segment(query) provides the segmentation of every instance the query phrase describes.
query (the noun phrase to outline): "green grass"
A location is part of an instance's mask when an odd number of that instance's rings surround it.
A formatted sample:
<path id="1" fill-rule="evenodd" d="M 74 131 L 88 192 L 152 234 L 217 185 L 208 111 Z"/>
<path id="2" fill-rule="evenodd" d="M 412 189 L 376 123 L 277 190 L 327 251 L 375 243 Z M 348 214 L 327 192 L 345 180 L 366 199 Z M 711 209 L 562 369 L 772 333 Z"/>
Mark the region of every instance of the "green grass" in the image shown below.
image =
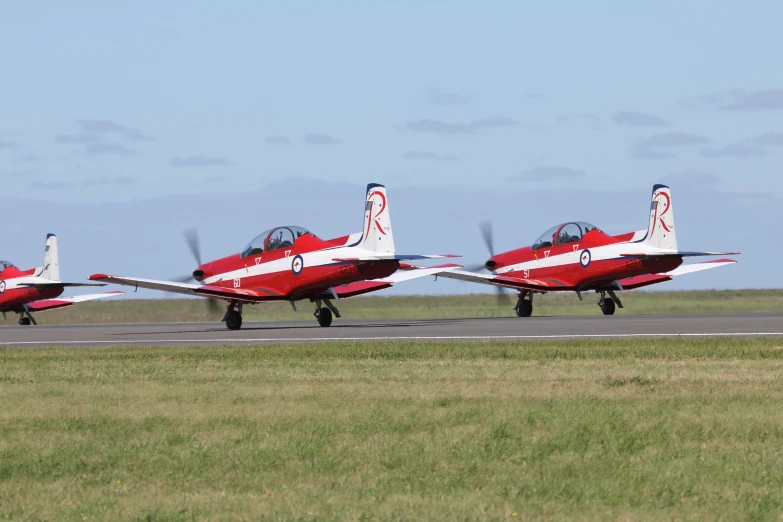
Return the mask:
<path id="1" fill-rule="evenodd" d="M 190 349 L 0 350 L 0 519 L 129 520 L 256 519 L 305 520 L 462 520 L 565 519 L 588 520 L 776 520 L 783 511 L 783 339 L 641 339 L 579 342 L 501 343 L 341 343 Z"/>
<path id="2" fill-rule="evenodd" d="M 403 319 L 426 318 L 503 317 L 513 316 L 514 299 L 510 295 L 507 304 L 499 305 L 494 295 L 476 294 L 453 296 L 398 296 L 390 297 L 368 296 L 340 301 L 336 303 L 344 317 L 352 319 Z M 722 291 L 693 291 L 659 292 L 637 291 L 619 293 L 626 309 L 616 311 L 622 315 L 639 314 L 732 313 L 783 312 L 783 290 L 726 290 Z M 222 315 L 208 315 L 204 300 L 196 299 L 125 300 L 108 300 L 84 303 L 70 308 L 43 313 L 36 316 L 40 324 L 68 324 L 138 322 L 171 322 L 219 320 Z M 573 294 L 536 295 L 534 316 L 567 315 L 600 315 L 596 294 L 585 294 L 583 303 Z M 250 321 L 265 320 L 296 320 L 313 321 L 314 304 L 299 301 L 297 314 L 288 303 L 270 303 L 245 307 L 245 319 Z M 16 325 L 16 316 L 12 316 L 3 324 Z"/>

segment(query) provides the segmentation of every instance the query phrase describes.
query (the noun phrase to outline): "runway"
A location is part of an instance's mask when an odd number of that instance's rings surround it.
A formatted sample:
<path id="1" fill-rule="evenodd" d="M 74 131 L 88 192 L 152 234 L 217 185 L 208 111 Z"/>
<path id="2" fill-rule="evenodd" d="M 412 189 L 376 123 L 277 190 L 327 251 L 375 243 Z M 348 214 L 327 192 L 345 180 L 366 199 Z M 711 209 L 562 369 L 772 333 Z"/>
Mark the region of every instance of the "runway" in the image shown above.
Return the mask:
<path id="1" fill-rule="evenodd" d="M 692 337 L 783 336 L 783 314 L 753 314 L 747 315 L 581 316 L 561 317 L 389 320 L 360 320 L 338 319 L 328 328 L 321 328 L 315 321 L 269 322 L 245 323 L 240 331 L 230 331 L 221 323 L 185 323 L 25 326 L 9 326 L 0 328 L 0 347 L 31 348 L 46 346 L 92 347 L 127 346 L 204 346 L 254 344 L 307 343 L 337 341 L 377 342 L 382 341 L 433 341 L 530 340 L 685 336 Z"/>

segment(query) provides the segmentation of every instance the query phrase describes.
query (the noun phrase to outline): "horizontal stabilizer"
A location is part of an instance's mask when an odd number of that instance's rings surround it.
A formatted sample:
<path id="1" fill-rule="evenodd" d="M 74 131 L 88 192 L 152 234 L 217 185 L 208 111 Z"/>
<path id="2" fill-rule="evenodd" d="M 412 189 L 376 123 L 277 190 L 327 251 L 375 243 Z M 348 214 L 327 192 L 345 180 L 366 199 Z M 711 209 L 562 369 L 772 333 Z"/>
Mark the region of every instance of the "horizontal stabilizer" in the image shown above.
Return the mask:
<path id="1" fill-rule="evenodd" d="M 61 308 L 88 301 L 121 295 L 125 294 L 125 292 L 119 291 L 115 291 L 97 294 L 91 294 L 67 298 L 63 298 L 42 300 L 32 302 L 25 305 L 26 309 L 31 312 L 41 312 Z"/>
<path id="2" fill-rule="evenodd" d="M 683 265 L 667 273 L 642 275 L 625 279 L 618 281 L 619 285 L 616 289 L 631 290 L 669 281 L 671 281 L 673 277 L 715 268 L 732 264 L 736 264 L 739 261 L 728 259 L 721 259 L 717 260 Z"/>
<path id="3" fill-rule="evenodd" d="M 369 252 L 365 255 L 362 255 L 358 257 L 344 258 L 333 258 L 333 261 L 340 262 L 380 261 L 387 260 L 417 260 L 432 259 L 455 258 L 462 256 L 452 254 L 438 255 L 398 255 L 392 254 L 386 255 Z"/>

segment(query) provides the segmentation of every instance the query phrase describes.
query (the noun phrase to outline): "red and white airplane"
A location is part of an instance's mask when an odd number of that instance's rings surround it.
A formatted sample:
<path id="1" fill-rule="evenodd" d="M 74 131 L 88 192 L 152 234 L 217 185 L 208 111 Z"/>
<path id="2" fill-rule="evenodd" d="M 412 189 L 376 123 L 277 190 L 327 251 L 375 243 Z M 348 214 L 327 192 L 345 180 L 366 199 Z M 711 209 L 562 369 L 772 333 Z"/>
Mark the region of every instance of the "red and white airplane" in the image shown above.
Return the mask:
<path id="1" fill-rule="evenodd" d="M 69 306 L 87 301 L 124 294 L 124 292 L 119 291 L 65 298 L 59 298 L 66 287 L 105 286 L 105 284 L 85 283 L 67 283 L 60 281 L 57 239 L 54 234 L 47 234 L 43 267 L 26 270 L 21 270 L 8 261 L 0 261 L 0 311 L 5 319 L 7 313 L 19 313 L 19 325 L 37 324 L 31 313 L 46 311 Z"/>
<path id="2" fill-rule="evenodd" d="M 396 253 L 389 212 L 388 199 L 384 185 L 370 184 L 367 188 L 362 232 L 329 240 L 321 239 L 300 226 L 279 226 L 263 232 L 250 242 L 240 253 L 202 264 L 196 235 L 189 237 L 190 246 L 199 266 L 191 275 L 199 284 L 99 274 L 91 275 L 91 280 L 224 300 L 229 303 L 223 320 L 231 331 L 242 327 L 242 305 L 273 301 L 289 301 L 295 310 L 295 301 L 307 299 L 316 304 L 315 316 L 322 327 L 330 326 L 334 314 L 339 319 L 340 313 L 330 300 L 351 297 L 388 288 L 401 281 L 434 274 L 462 267 L 452 264 L 425 268 L 405 264 L 400 261 L 456 257 L 451 255 L 401 255 Z"/>
<path id="3" fill-rule="evenodd" d="M 615 306 L 623 308 L 622 301 L 616 296 L 615 291 L 630 290 L 668 281 L 676 276 L 736 263 L 735 259 L 725 259 L 682 265 L 684 257 L 736 255 L 740 252 L 696 252 L 678 250 L 670 188 L 664 185 L 655 185 L 653 189 L 648 228 L 641 231 L 611 236 L 591 224 L 583 222 L 568 222 L 553 227 L 542 234 L 533 245 L 494 255 L 491 234 L 488 228 L 482 229 L 491 256 L 483 266 L 490 274 L 453 270 L 438 274 L 444 277 L 497 286 L 499 291 L 503 288 L 518 290 L 519 294 L 515 310 L 519 317 L 529 317 L 533 310 L 533 295 L 537 293 L 560 292 L 575 292 L 581 301 L 584 291 L 594 291 L 601 296 L 598 304 L 604 315 L 614 315 Z"/>

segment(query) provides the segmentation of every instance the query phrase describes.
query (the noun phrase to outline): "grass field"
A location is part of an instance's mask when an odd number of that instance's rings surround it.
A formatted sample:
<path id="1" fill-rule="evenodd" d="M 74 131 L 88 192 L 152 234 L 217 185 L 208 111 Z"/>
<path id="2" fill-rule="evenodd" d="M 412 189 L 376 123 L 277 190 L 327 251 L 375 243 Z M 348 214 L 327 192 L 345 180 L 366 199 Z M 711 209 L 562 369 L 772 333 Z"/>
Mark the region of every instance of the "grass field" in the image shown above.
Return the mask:
<path id="1" fill-rule="evenodd" d="M 563 520 L 777 520 L 783 513 L 783 339 L 658 339 L 547 343 L 333 344 L 188 349 L 0 350 L 0 519 L 56 520 L 256 520 L 260 519 L 339 520 Z"/>
<path id="2" fill-rule="evenodd" d="M 514 297 L 510 296 L 506 304 L 499 306 L 495 295 L 477 294 L 452 296 L 402 296 L 386 297 L 370 296 L 344 300 L 336 303 L 344 317 L 352 319 L 402 319 L 425 318 L 500 317 L 513 316 Z M 783 290 L 725 290 L 727 291 L 625 292 L 620 294 L 626 308 L 616 312 L 622 314 L 738 313 L 783 312 Z M 223 314 L 208 315 L 204 300 L 199 299 L 131 300 L 126 299 L 89 302 L 65 309 L 38 314 L 37 319 L 42 324 L 125 323 L 151 322 L 171 322 L 219 320 Z M 573 294 L 536 295 L 534 315 L 600 315 L 596 294 L 585 294 L 583 303 Z M 315 305 L 307 302 L 298 302 L 299 312 L 294 312 L 288 303 L 271 303 L 245 307 L 245 320 L 295 320 L 314 321 L 312 314 Z M 0 324 L 16 325 L 16 316 L 9 316 L 8 320 Z"/>

